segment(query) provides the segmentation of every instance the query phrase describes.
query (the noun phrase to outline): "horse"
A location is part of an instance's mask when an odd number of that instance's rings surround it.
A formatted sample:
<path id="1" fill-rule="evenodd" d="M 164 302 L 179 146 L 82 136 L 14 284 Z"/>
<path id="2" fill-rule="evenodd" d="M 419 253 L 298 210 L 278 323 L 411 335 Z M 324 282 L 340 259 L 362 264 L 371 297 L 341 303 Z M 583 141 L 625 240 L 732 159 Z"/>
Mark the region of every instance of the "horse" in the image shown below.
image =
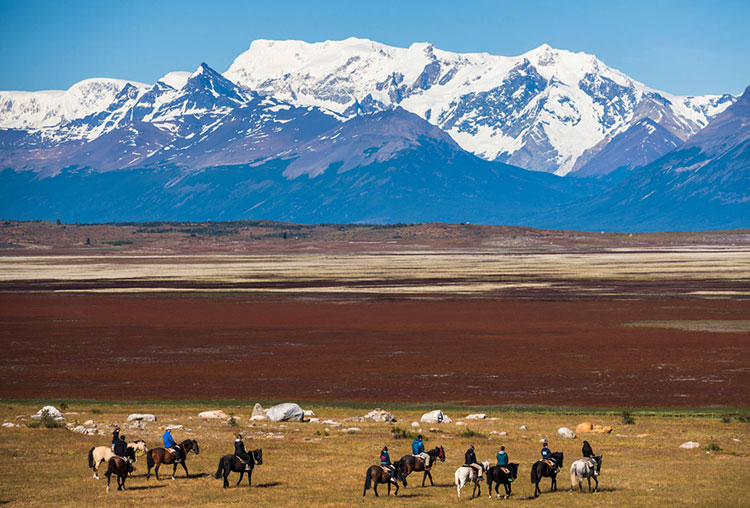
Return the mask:
<path id="1" fill-rule="evenodd" d="M 489 493 L 489 498 L 492 499 L 492 483 L 495 482 L 495 487 L 496 497 L 499 498 L 500 496 L 498 491 L 500 484 L 504 485 L 506 494 L 505 494 L 504 498 L 509 498 L 511 494 L 511 481 L 517 478 L 519 464 L 515 463 L 509 463 L 503 466 L 499 465 L 490 467 L 486 474 L 487 482 Z M 503 469 L 508 470 L 507 474 Z"/>
<path id="2" fill-rule="evenodd" d="M 89 466 L 93 471 L 93 478 L 99 480 L 98 469 L 102 462 L 106 462 L 115 455 L 111 447 L 105 446 L 98 446 L 90 449 L 88 455 L 88 462 Z M 127 444 L 129 449 L 133 449 L 135 451 L 139 451 L 145 454 L 149 452 L 145 442 L 140 439 Z"/>
<path id="3" fill-rule="evenodd" d="M 161 447 L 158 447 L 151 450 L 146 454 L 148 470 L 146 476 L 147 481 L 150 477 L 150 471 L 155 466 L 156 479 L 159 480 L 159 468 L 161 464 L 174 464 L 171 478 L 174 480 L 177 465 L 174 454 Z M 196 440 L 186 439 L 178 445 L 182 453 L 181 464 L 186 473 L 186 477 L 190 477 L 185 463 L 189 452 L 192 451 L 197 455 L 199 454 L 199 447 Z"/>
<path id="4" fill-rule="evenodd" d="M 363 492 L 363 498 L 366 494 L 367 490 L 371 488 L 371 486 L 376 497 L 378 497 L 377 486 L 379 484 L 384 483 L 388 485 L 388 496 L 390 496 L 391 484 L 395 485 L 396 489 L 394 495 L 398 495 L 399 488 L 398 483 L 399 479 L 403 480 L 403 474 L 405 470 L 405 466 L 402 459 L 392 464 L 395 471 L 394 479 L 391 479 L 391 473 L 384 468 L 384 466 L 374 465 L 370 466 L 367 470 L 365 480 Z"/>
<path id="5" fill-rule="evenodd" d="M 571 464 L 570 472 L 571 486 L 570 490 L 572 493 L 576 482 L 576 476 L 579 478 L 578 485 L 581 492 L 583 491 L 582 484 L 583 477 L 588 479 L 588 491 L 592 493 L 591 484 L 591 479 L 593 478 L 595 482 L 594 492 L 598 491 L 598 477 L 600 473 L 602 460 L 602 456 L 596 456 L 592 458 L 584 458 L 577 460 Z"/>
<path id="6" fill-rule="evenodd" d="M 251 478 L 254 466 L 263 464 L 262 455 L 262 449 L 256 449 L 249 452 L 250 459 L 247 464 L 241 462 L 237 456 L 233 454 L 229 454 L 222 457 L 219 461 L 218 468 L 214 478 L 219 479 L 223 476 L 223 488 L 229 488 L 228 475 L 232 472 L 240 472 L 240 477 L 236 485 L 239 486 L 246 472 L 248 475 L 248 486 L 251 487 Z"/>
<path id="7" fill-rule="evenodd" d="M 430 471 L 431 467 L 435 464 L 436 458 L 442 462 L 445 462 L 445 453 L 443 447 L 439 446 L 432 450 L 425 452 L 431 457 L 430 468 L 425 470 L 425 461 L 414 455 L 405 455 L 398 461 L 404 464 L 404 473 L 402 478 L 403 486 L 407 486 L 406 478 L 411 472 L 418 471 L 424 471 L 422 486 L 424 487 L 426 479 L 429 477 L 432 486 L 434 486 L 433 480 Z"/>
<path id="8" fill-rule="evenodd" d="M 460 500 L 460 494 L 461 490 L 465 484 L 471 481 L 474 485 L 471 498 L 474 498 L 475 494 L 480 497 L 481 493 L 481 487 L 479 483 L 483 478 L 476 473 L 472 467 L 465 465 L 457 469 L 454 475 L 455 484 L 457 488 L 458 499 Z M 483 472 L 486 472 L 490 468 L 490 464 L 487 460 L 480 463 Z"/>
<path id="9" fill-rule="evenodd" d="M 130 463 L 125 459 L 119 456 L 112 456 L 108 462 L 108 467 L 105 475 L 107 478 L 107 483 L 106 492 L 109 492 L 110 486 L 111 476 L 113 473 L 117 475 L 118 490 L 125 490 L 125 481 L 130 471 Z M 127 451 L 128 458 L 135 460 L 135 454 L 134 450 L 129 448 Z"/>
<path id="10" fill-rule="evenodd" d="M 543 459 L 533 464 L 531 471 L 531 483 L 536 485 L 534 495 L 536 498 L 542 492 L 539 488 L 539 483 L 543 477 L 551 477 L 551 487 L 550 491 L 556 491 L 557 489 L 556 477 L 558 470 L 550 467 Z M 563 452 L 555 452 L 551 454 L 559 469 L 563 467 Z"/>

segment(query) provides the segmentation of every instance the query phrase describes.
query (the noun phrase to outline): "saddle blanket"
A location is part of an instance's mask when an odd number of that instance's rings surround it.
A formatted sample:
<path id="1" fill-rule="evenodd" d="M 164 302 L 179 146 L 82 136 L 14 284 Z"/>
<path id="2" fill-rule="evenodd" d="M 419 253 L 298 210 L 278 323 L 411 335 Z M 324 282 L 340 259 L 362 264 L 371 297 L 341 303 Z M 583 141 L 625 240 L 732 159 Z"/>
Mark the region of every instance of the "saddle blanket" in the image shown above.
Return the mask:
<path id="1" fill-rule="evenodd" d="M 510 470 L 504 467 L 500 467 L 500 470 L 507 475 L 510 475 Z"/>
<path id="2" fill-rule="evenodd" d="M 543 462 L 544 462 L 550 467 L 553 469 L 557 469 L 557 466 L 555 462 L 551 460 L 547 459 L 544 459 Z"/>

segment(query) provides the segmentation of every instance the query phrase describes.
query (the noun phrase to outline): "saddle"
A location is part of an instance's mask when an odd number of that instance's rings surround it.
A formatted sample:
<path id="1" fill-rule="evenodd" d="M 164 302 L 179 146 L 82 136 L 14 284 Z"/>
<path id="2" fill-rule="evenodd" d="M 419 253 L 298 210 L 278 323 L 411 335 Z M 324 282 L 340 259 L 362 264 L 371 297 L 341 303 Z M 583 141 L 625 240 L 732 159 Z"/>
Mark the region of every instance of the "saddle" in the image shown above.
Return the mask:
<path id="1" fill-rule="evenodd" d="M 426 459 L 418 455 L 412 455 L 415 459 L 416 463 L 417 463 L 421 462 L 425 471 L 429 471 L 431 467 L 432 466 L 426 466 Z"/>
<path id="2" fill-rule="evenodd" d="M 391 473 L 391 469 L 387 466 L 385 466 L 381 465 L 380 467 L 386 474 L 390 475 Z"/>
<path id="3" fill-rule="evenodd" d="M 557 470 L 558 468 L 557 464 L 552 460 L 548 459 L 543 459 L 543 462 L 547 464 L 548 466 L 554 470 Z"/>
<path id="4" fill-rule="evenodd" d="M 506 468 L 501 466 L 500 469 L 504 474 L 509 475 L 510 475 L 510 470 Z"/>

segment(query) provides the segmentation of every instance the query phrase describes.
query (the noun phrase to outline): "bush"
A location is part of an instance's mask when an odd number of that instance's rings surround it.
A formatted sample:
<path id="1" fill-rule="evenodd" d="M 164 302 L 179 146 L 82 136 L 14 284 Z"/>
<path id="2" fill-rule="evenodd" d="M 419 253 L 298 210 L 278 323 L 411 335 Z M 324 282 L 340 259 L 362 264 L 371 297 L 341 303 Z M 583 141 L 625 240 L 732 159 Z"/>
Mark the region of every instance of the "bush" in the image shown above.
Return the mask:
<path id="1" fill-rule="evenodd" d="M 237 427 L 238 425 L 238 424 L 232 413 L 227 421 L 227 424 L 232 427 Z"/>
<path id="2" fill-rule="evenodd" d="M 65 402 L 63 402 L 59 404 L 61 411 L 66 411 L 68 408 L 69 407 L 67 403 Z"/>
<path id="3" fill-rule="evenodd" d="M 101 410 L 97 409 L 91 409 L 91 413 L 94 414 L 101 414 Z"/>
<path id="4" fill-rule="evenodd" d="M 466 429 L 459 433 L 458 436 L 464 438 L 481 438 L 485 437 L 485 435 L 479 432 L 473 430 L 469 428 L 466 428 Z"/>
<path id="5" fill-rule="evenodd" d="M 635 424 L 635 420 L 630 411 L 626 410 L 622 412 L 622 424 L 625 425 L 631 425 Z"/>
<path id="6" fill-rule="evenodd" d="M 408 439 L 412 440 L 417 438 L 419 434 L 417 432 L 411 431 L 395 426 L 391 429 L 393 439 Z"/>
<path id="7" fill-rule="evenodd" d="M 731 422 L 732 417 L 728 415 L 723 415 L 721 418 L 721 422 L 727 424 Z"/>
<path id="8" fill-rule="evenodd" d="M 28 428 L 63 428 L 64 425 L 50 416 L 48 411 L 44 410 L 39 419 L 28 424 Z"/>
<path id="9" fill-rule="evenodd" d="M 722 451 L 722 449 L 719 445 L 712 441 L 706 446 L 705 445 L 705 450 L 710 451 L 717 452 Z"/>

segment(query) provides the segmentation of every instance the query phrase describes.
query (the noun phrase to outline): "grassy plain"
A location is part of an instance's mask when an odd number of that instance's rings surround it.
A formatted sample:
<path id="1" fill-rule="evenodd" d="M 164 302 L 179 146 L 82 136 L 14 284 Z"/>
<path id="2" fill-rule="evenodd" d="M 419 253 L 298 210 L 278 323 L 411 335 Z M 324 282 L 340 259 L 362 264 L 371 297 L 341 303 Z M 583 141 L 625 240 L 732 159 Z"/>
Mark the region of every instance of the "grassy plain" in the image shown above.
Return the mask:
<path id="1" fill-rule="evenodd" d="M 459 424 L 422 425 L 428 448 L 443 445 L 448 459 L 434 468 L 435 487 L 421 488 L 421 477 L 415 472 L 397 499 L 362 497 L 365 469 L 376 462 L 380 448 L 387 444 L 394 459 L 408 452 L 410 441 L 392 439 L 392 424 L 346 420 L 367 412 L 357 404 L 307 404 L 321 420 L 332 419 L 341 423 L 342 427 L 317 423 L 249 423 L 250 403 L 203 404 L 157 403 L 150 404 L 81 402 L 72 401 L 66 413 L 69 422 L 94 420 L 105 435 L 88 436 L 61 429 L 0 428 L 0 502 L 8 506 L 55 506 L 59 507 L 102 506 L 375 506 L 455 506 L 457 502 L 452 476 L 469 444 L 475 444 L 480 460 L 491 460 L 502 443 L 513 461 L 521 464 L 512 500 L 491 502 L 558 507 L 585 506 L 744 506 L 750 471 L 750 455 L 746 449 L 750 425 L 730 417 L 727 424 L 718 416 L 689 416 L 696 411 L 651 412 L 651 417 L 635 412 L 635 425 L 623 425 L 619 416 L 611 411 L 529 410 L 487 408 L 489 419 L 475 422 L 461 418 L 477 408 L 453 408 L 447 412 Z M 159 445 L 162 425 L 181 424 L 187 429 L 173 431 L 177 439 L 195 438 L 200 444 L 200 455 L 190 455 L 187 462 L 191 479 L 178 471 L 178 480 L 143 478 L 145 459 L 138 460 L 135 476 L 127 480 L 128 491 L 105 493 L 105 480 L 94 481 L 85 461 L 89 447 L 110 442 L 109 431 L 118 422 L 129 438 L 143 437 L 151 447 Z M 248 448 L 263 448 L 265 462 L 255 470 L 252 487 L 233 487 L 238 475 L 231 475 L 232 488 L 225 491 L 214 477 L 219 457 L 232 451 L 233 432 L 243 432 Z M 568 465 L 580 455 L 581 438 L 586 438 L 604 459 L 599 493 L 569 493 Z M 558 479 L 559 492 L 549 493 L 549 480 L 543 480 L 543 495 L 534 501 L 529 480 L 530 464 L 538 458 L 541 438 L 549 439 L 552 449 L 565 452 L 565 466 Z M 558 438 L 555 431 L 561 426 L 573 427 L 584 420 L 614 426 L 612 434 L 579 436 L 575 441 Z M 1 419 L 24 423 L 41 403 L 4 401 L 0 409 Z M 156 413 L 160 421 L 148 424 L 145 430 L 129 430 L 124 420 L 131 411 Z M 203 422 L 196 416 L 201 410 L 220 408 L 236 417 L 237 428 L 218 421 Z M 422 413 L 398 404 L 393 412 L 398 420 L 395 426 L 411 429 Z M 701 443 L 701 450 L 682 450 L 677 447 L 688 439 Z M 469 502 L 467 491 L 461 503 L 488 505 L 485 487 L 482 497 Z M 471 438 L 459 436 L 468 428 L 480 434 Z M 719 446 L 721 451 L 705 451 L 710 442 Z M 506 431 L 508 436 L 499 436 L 491 431 Z M 354 426 L 360 431 L 345 431 Z"/>

